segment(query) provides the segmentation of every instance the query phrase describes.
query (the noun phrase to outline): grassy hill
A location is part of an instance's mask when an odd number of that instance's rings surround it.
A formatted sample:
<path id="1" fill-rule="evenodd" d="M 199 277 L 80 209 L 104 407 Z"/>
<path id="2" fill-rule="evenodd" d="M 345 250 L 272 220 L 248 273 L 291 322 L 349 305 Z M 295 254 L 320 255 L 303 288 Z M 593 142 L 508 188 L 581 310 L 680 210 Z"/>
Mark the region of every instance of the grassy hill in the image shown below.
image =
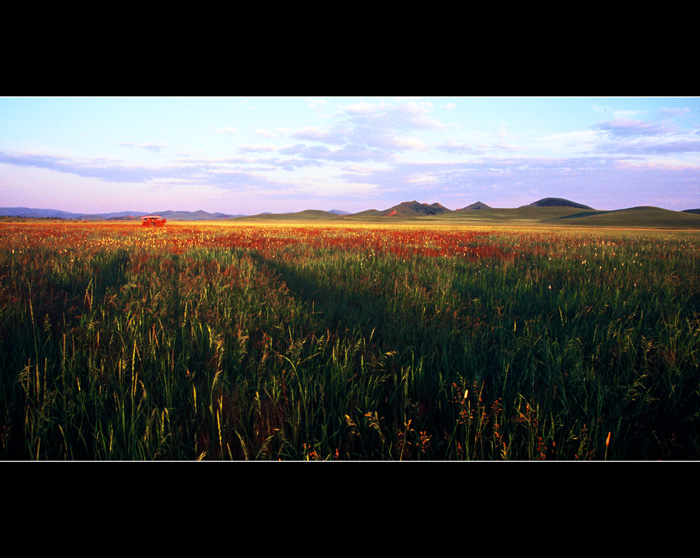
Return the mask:
<path id="1" fill-rule="evenodd" d="M 700 214 L 674 211 L 652 206 L 640 206 L 625 209 L 606 211 L 585 211 L 558 218 L 567 224 L 589 226 L 624 227 L 663 228 L 685 228 L 700 229 Z"/>
<path id="2" fill-rule="evenodd" d="M 642 206 L 609 211 L 603 210 L 589 210 L 571 207 L 547 207 L 525 206 L 517 209 L 492 209 L 469 212 L 458 212 L 450 216 L 449 221 L 486 225 L 537 225 L 597 227 L 646 228 L 679 229 L 700 229 L 700 214 L 676 211 L 650 206 Z"/>
<path id="3" fill-rule="evenodd" d="M 392 223 L 398 219 L 412 219 L 424 217 L 435 216 L 452 213 L 452 211 L 438 203 L 428 204 L 415 201 L 401 203 L 384 210 L 371 209 L 352 214 L 340 214 L 319 210 L 307 210 L 294 213 L 276 214 L 263 214 L 242 218 L 246 220 L 280 220 L 323 219 L 340 220 L 338 219 L 357 221 L 367 220 L 372 221 L 378 220 L 384 222 L 390 217 Z"/>
<path id="4" fill-rule="evenodd" d="M 564 226 L 693 229 L 700 229 L 700 209 L 674 211 L 652 206 L 643 206 L 614 210 L 596 210 L 586 205 L 561 198 L 544 198 L 531 204 L 514 208 L 493 208 L 479 201 L 460 209 L 452 210 L 438 203 L 423 203 L 415 200 L 403 202 L 384 210 L 371 209 L 351 214 L 338 210 L 325 211 L 312 209 L 289 213 L 263 213 L 251 216 L 231 215 L 201 211 L 151 211 L 171 221 L 201 221 L 221 219 L 234 219 L 238 221 L 350 221 L 360 223 L 425 223 L 485 226 L 557 225 Z M 71 214 L 54 210 L 39 210 L 28 208 L 0 208 L 0 215 L 30 218 L 138 219 L 141 213 L 135 212 L 123 212 L 95 215 Z"/>
<path id="5" fill-rule="evenodd" d="M 450 210 L 439 204 L 427 204 L 413 201 L 402 203 L 385 210 L 372 209 L 348 215 L 338 215 L 327 211 L 317 210 L 309 210 L 284 214 L 263 214 L 237 219 L 253 221 L 319 221 L 326 220 L 374 223 L 420 223 L 486 226 L 543 226 L 612 227 L 633 228 L 700 229 L 700 213 L 674 211 L 650 206 L 644 206 L 615 210 L 598 210 L 570 205 L 540 205 L 532 204 L 515 208 L 495 208 L 486 206 L 477 210 Z"/>
<path id="6" fill-rule="evenodd" d="M 451 212 L 451 210 L 438 203 L 429 204 L 419 202 L 414 200 L 401 203 L 386 210 L 381 212 L 384 216 L 415 217 L 435 215 L 439 215 Z"/>
<path id="7" fill-rule="evenodd" d="M 344 216 L 324 210 L 303 210 L 303 211 L 288 213 L 264 213 L 250 216 L 240 217 L 235 220 L 240 221 L 258 221 L 262 220 L 266 221 L 281 220 L 279 221 L 292 220 L 335 220 L 343 218 Z"/>
<path id="8" fill-rule="evenodd" d="M 477 201 L 477 202 L 463 208 L 456 210 L 457 211 L 470 211 L 486 209 L 491 209 L 491 207 L 486 204 L 482 203 L 484 202 Z"/>
<path id="9" fill-rule="evenodd" d="M 158 212 L 153 212 L 153 214 L 158 215 L 169 220 L 188 220 L 197 221 L 201 220 L 224 219 L 230 218 L 233 216 L 222 213 L 211 213 L 203 210 L 191 211 L 181 211 L 166 210 Z"/>
<path id="10" fill-rule="evenodd" d="M 529 205 L 517 208 L 486 208 L 475 211 L 457 211 L 442 217 L 445 221 L 466 223 L 471 222 L 475 224 L 535 224 L 551 222 L 564 217 L 572 216 L 588 210 L 578 208 L 557 206 L 543 207 Z"/>
<path id="11" fill-rule="evenodd" d="M 561 198 L 548 197 L 539 200 L 530 204 L 530 206 L 539 207 L 570 207 L 582 209 L 593 209 L 592 207 L 565 199 Z"/>

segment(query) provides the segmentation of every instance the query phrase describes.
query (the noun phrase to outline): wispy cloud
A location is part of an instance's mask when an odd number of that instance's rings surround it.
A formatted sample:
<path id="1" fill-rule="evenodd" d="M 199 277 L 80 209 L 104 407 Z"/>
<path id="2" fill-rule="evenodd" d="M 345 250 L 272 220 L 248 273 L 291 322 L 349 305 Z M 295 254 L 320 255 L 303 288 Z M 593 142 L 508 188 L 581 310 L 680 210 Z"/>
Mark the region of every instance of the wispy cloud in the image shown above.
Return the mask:
<path id="1" fill-rule="evenodd" d="M 438 145 L 437 148 L 440 151 L 461 154 L 483 154 L 487 151 L 488 147 L 486 144 L 480 144 L 476 145 L 471 143 L 463 142 L 459 142 L 449 138 L 448 140 Z"/>
<path id="2" fill-rule="evenodd" d="M 405 151 L 426 150 L 427 143 L 412 133 L 419 131 L 444 129 L 445 125 L 431 116 L 433 106 L 429 103 L 410 101 L 398 104 L 386 102 L 371 103 L 366 101 L 341 106 L 334 114 L 330 124 L 325 128 L 317 126 L 301 128 L 290 135 L 297 139 L 328 144 L 332 146 L 342 145 L 343 149 L 320 149 L 313 147 L 303 149 L 300 145 L 293 147 L 308 157 L 316 155 L 324 159 L 361 161 L 363 157 L 367 160 L 387 160 L 391 154 Z"/>
<path id="3" fill-rule="evenodd" d="M 231 103 L 225 119 L 216 114 L 195 128 L 202 133 L 193 140 L 166 136 L 167 143 L 117 142 L 122 149 L 90 157 L 97 149 L 72 149 L 60 143 L 16 143 L 0 152 L 0 165 L 48 171 L 98 180 L 117 192 L 126 184 L 184 192 L 186 185 L 204 189 L 220 210 L 222 198 L 254 204 L 257 195 L 267 204 L 276 196 L 290 204 L 296 195 L 303 204 L 317 191 L 319 198 L 338 196 L 336 205 L 365 196 L 368 204 L 374 200 L 398 202 L 422 196 L 454 208 L 479 200 L 499 207 L 529 202 L 546 195 L 568 197 L 593 206 L 612 206 L 624 196 L 656 200 L 671 188 L 675 200 L 687 194 L 688 206 L 700 206 L 700 116 L 696 112 L 699 103 L 649 110 L 647 106 L 627 110 L 622 103 L 585 103 L 588 117 L 568 122 L 566 113 L 554 126 L 531 126 L 534 116 L 524 126 L 516 111 L 480 115 L 476 109 L 465 110 L 466 100 L 458 103 L 409 98 L 357 99 L 300 99 L 296 106 L 304 117 L 266 117 L 263 100 Z M 120 136 L 158 138 L 160 126 L 146 135 Z M 165 147 L 192 154 L 179 157 Z"/>
<path id="4" fill-rule="evenodd" d="M 657 117 L 650 120 L 644 120 L 629 118 L 615 118 L 611 120 L 598 123 L 593 129 L 600 132 L 600 139 L 596 148 L 597 152 L 603 152 L 636 156 L 647 154 L 675 154 L 700 152 L 700 135 L 697 129 L 684 130 L 674 119 L 689 113 L 688 109 L 665 109 L 660 111 Z"/>
<path id="5" fill-rule="evenodd" d="M 279 148 L 279 154 L 300 156 L 306 159 L 322 162 L 355 162 L 378 161 L 385 161 L 390 160 L 391 156 L 385 150 L 355 145 L 336 147 L 329 147 L 322 145 L 315 145 L 298 144 Z"/>
<path id="6" fill-rule="evenodd" d="M 238 130 L 234 127 L 228 127 L 224 128 L 217 128 L 212 132 L 216 135 L 229 135 L 236 134 Z"/>
<path id="7" fill-rule="evenodd" d="M 669 133 L 672 130 L 666 122 L 648 122 L 639 120 L 624 118 L 618 118 L 613 120 L 602 122 L 597 125 L 595 129 L 609 133 L 612 138 L 623 138 L 649 136 L 656 136 Z"/>
<path id="8" fill-rule="evenodd" d="M 97 158 L 75 158 L 36 154 L 16 154 L 0 153 L 0 163 L 15 165 L 23 167 L 31 167 L 84 177 L 97 178 L 111 182 L 124 182 L 141 183 L 151 180 L 167 178 L 180 179 L 184 177 L 190 177 L 202 170 L 201 165 L 170 165 L 154 167 L 150 167 L 128 163 L 122 160 L 117 160 Z"/>
<path id="9" fill-rule="evenodd" d="M 118 146 L 119 145 L 125 147 L 134 147 L 142 149 L 153 152 L 160 152 L 165 146 L 165 144 L 157 143 L 146 143 L 124 142 L 119 142 Z"/>
<path id="10" fill-rule="evenodd" d="M 280 148 L 274 145 L 266 144 L 268 145 L 240 145 L 236 146 L 236 149 L 241 152 L 254 153 L 271 152 L 276 151 Z"/>

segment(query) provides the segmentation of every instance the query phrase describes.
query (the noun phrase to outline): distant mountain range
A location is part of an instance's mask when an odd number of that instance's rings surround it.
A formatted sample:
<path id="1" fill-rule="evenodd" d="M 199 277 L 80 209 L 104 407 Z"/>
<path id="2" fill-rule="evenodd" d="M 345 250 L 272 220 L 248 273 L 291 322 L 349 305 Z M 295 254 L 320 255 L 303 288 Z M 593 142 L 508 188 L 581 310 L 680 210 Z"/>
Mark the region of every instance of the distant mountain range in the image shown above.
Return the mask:
<path id="1" fill-rule="evenodd" d="M 96 214 L 75 213 L 51 209 L 41 209 L 21 207 L 13 207 L 11 208 L 0 208 L 0 216 L 11 217 L 36 218 L 68 219 L 89 220 L 137 220 L 146 215 L 159 215 L 167 219 L 174 220 L 204 220 L 227 219 L 232 218 L 241 217 L 244 215 L 231 215 L 218 212 L 212 213 L 201 210 L 195 211 L 174 211 L 170 210 L 154 212 L 125 211 Z"/>
<path id="2" fill-rule="evenodd" d="M 371 209 L 355 213 L 334 209 L 329 211 L 319 210 L 307 210 L 289 213 L 263 213 L 255 215 L 234 215 L 218 212 L 212 213 L 205 211 L 174 211 L 170 210 L 149 212 L 129 211 L 95 214 L 75 213 L 51 209 L 41 209 L 22 207 L 0 208 L 0 217 L 88 220 L 139 220 L 142 216 L 152 214 L 174 221 L 194 221 L 240 219 L 245 220 L 269 220 L 282 219 L 303 220 L 346 219 L 355 220 L 385 218 L 436 218 L 454 220 L 469 219 L 505 220 L 565 221 L 570 224 L 584 224 L 614 226 L 618 223 L 622 226 L 660 226 L 700 228 L 700 208 L 677 211 L 645 206 L 616 210 L 596 210 L 592 207 L 562 198 L 548 197 L 518 208 L 493 208 L 479 201 L 459 209 L 451 210 L 439 203 L 423 203 L 414 200 L 403 202 L 384 210 Z"/>

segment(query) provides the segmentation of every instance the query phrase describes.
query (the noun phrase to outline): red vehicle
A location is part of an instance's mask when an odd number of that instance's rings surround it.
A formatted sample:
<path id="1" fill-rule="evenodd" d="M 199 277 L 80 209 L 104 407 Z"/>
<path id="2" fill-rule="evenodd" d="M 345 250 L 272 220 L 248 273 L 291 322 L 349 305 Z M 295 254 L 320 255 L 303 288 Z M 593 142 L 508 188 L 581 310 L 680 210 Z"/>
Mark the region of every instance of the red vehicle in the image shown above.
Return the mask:
<path id="1" fill-rule="evenodd" d="M 148 215 L 142 217 L 142 226 L 146 226 L 161 227 L 165 225 L 166 221 L 167 220 L 158 215 Z"/>

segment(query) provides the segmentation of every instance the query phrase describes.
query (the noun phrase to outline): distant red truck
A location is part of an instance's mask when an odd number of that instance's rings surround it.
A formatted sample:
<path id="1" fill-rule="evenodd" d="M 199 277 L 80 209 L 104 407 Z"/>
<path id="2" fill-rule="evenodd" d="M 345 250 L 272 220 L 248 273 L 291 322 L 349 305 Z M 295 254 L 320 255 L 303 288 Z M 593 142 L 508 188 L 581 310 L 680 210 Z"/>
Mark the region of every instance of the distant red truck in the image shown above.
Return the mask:
<path id="1" fill-rule="evenodd" d="M 158 215 L 148 215 L 142 217 L 142 226 L 155 227 L 161 227 L 165 225 L 166 221 L 167 220 Z"/>

